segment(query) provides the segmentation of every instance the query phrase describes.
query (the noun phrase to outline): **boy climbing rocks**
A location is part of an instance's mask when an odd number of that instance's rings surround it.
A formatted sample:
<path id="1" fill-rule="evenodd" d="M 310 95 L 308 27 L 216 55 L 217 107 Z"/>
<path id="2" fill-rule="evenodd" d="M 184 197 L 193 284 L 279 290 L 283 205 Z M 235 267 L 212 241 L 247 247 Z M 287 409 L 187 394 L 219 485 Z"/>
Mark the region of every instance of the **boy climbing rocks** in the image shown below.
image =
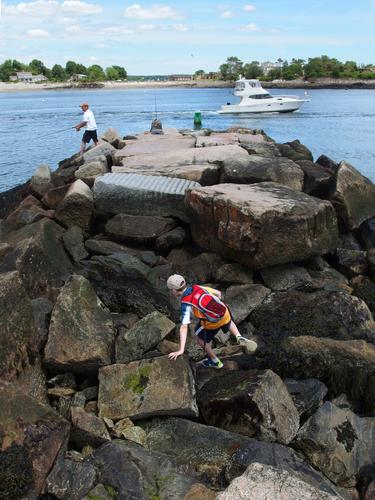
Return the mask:
<path id="1" fill-rule="evenodd" d="M 188 286 L 183 276 L 175 274 L 169 277 L 167 281 L 167 287 L 175 296 L 180 298 L 181 304 L 180 349 L 169 354 L 169 359 L 174 360 L 184 353 L 189 326 L 192 314 L 199 320 L 195 329 L 195 340 L 204 349 L 208 356 L 200 363 L 205 367 L 210 367 L 218 369 L 222 368 L 223 364 L 221 360 L 217 358 L 210 344 L 215 335 L 221 330 L 225 333 L 229 331 L 235 338 L 238 344 L 246 343 L 248 352 L 250 351 L 255 352 L 257 348 L 256 342 L 246 339 L 241 335 L 231 317 L 229 309 L 221 300 L 221 292 L 212 288 L 196 285 Z"/>

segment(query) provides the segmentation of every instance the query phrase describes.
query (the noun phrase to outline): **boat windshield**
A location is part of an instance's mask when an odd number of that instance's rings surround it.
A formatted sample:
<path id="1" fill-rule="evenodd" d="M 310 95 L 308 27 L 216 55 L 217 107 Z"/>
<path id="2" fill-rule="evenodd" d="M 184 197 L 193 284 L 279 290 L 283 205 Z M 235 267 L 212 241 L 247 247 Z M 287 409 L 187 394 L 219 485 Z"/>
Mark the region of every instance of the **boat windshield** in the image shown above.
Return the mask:
<path id="1" fill-rule="evenodd" d="M 268 99 L 273 97 L 271 95 L 267 93 L 268 94 L 260 94 L 250 95 L 249 97 L 252 99 Z"/>

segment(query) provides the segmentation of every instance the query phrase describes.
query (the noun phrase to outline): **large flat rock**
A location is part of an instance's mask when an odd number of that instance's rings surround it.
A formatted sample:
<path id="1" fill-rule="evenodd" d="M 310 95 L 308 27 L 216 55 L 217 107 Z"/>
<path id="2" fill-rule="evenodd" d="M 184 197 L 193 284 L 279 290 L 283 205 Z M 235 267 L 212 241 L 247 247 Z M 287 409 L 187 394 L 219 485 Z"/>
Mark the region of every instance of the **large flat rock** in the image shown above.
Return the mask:
<path id="1" fill-rule="evenodd" d="M 133 174 L 110 173 L 96 179 L 93 190 L 94 192 L 94 202 L 97 209 L 103 212 L 117 214 L 123 213 L 131 215 L 146 215 L 169 216 L 176 217 L 183 220 L 187 220 L 187 215 L 184 202 L 185 193 L 187 189 L 199 187 L 198 183 L 182 179 L 160 176 L 149 176 Z"/>
<path id="2" fill-rule="evenodd" d="M 249 158 L 248 154 L 244 149 L 237 145 L 226 145 L 224 146 L 216 146 L 200 148 L 196 148 L 177 150 L 164 153 L 146 154 L 134 156 L 123 160 L 122 164 L 127 167 L 142 167 L 146 168 L 154 166 L 163 167 L 170 167 L 174 166 L 208 163 L 216 163 L 221 165 L 227 162 L 235 161 L 241 158 Z"/>
<path id="3" fill-rule="evenodd" d="M 334 209 L 330 202 L 311 197 L 276 183 L 265 182 L 253 185 L 227 184 L 192 189 L 187 192 L 186 201 L 194 241 L 201 247 L 233 259 L 249 267 L 260 268 L 301 260 L 330 252 L 334 249 L 338 235 L 337 221 Z"/>
<path id="4" fill-rule="evenodd" d="M 195 396 L 194 378 L 187 358 L 182 356 L 175 361 L 169 360 L 167 356 L 149 360 L 135 361 L 128 364 L 115 364 L 101 368 L 99 372 L 99 390 L 98 403 L 100 416 L 117 420 L 128 417 L 134 419 L 140 419 L 154 416 L 171 415 L 191 417 L 198 417 L 198 411 Z"/>
<path id="5" fill-rule="evenodd" d="M 189 149 L 195 147 L 196 140 L 194 137 L 166 135 L 146 135 L 134 140 L 126 141 L 126 146 L 120 150 L 116 151 L 114 154 L 114 163 L 117 164 L 126 158 L 139 155 L 162 153 L 163 154 L 182 149 Z"/>
<path id="6" fill-rule="evenodd" d="M 202 186 L 209 185 L 214 185 L 219 183 L 220 175 L 220 166 L 216 164 L 206 163 L 204 164 L 196 165 L 162 166 L 158 165 L 146 167 L 130 166 L 112 166 L 112 173 L 123 173 L 143 175 L 162 176 L 179 178 L 197 182 Z"/>

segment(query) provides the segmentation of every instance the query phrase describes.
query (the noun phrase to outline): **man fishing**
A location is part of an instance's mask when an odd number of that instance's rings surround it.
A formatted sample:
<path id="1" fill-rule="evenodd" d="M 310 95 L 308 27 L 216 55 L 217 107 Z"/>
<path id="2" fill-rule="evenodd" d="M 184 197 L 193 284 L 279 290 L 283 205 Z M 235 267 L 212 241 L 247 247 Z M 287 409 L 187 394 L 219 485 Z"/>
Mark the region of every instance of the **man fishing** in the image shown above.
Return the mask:
<path id="1" fill-rule="evenodd" d="M 89 108 L 89 103 L 83 103 L 79 105 L 83 112 L 83 120 L 78 124 L 74 127 L 78 132 L 82 127 L 86 129 L 83 135 L 80 149 L 80 153 L 83 154 L 86 149 L 86 144 L 88 144 L 92 139 L 96 147 L 97 143 L 98 145 L 97 128 L 96 121 L 93 112 Z"/>
<path id="2" fill-rule="evenodd" d="M 221 330 L 225 333 L 229 331 L 238 344 L 246 344 L 248 352 L 255 352 L 257 348 L 256 342 L 245 338 L 240 333 L 232 318 L 229 310 L 225 303 L 221 301 L 221 291 L 207 287 L 196 285 L 188 286 L 183 276 L 175 274 L 169 277 L 167 281 L 167 286 L 174 296 L 179 298 L 181 302 L 181 312 L 180 345 L 178 350 L 169 354 L 169 359 L 174 360 L 184 353 L 189 325 L 191 321 L 191 313 L 198 321 L 195 330 L 195 341 L 204 349 L 207 356 L 201 363 L 202 367 L 221 369 L 223 365 L 222 361 L 216 356 L 210 344 L 217 333 Z"/>

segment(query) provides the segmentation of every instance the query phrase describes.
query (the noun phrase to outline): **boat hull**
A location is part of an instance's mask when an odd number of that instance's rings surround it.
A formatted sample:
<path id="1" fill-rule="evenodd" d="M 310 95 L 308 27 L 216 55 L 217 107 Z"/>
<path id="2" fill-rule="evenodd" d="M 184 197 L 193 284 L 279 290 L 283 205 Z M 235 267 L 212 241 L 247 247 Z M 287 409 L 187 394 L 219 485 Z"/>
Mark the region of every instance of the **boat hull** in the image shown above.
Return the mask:
<path id="1" fill-rule="evenodd" d="M 262 113 L 285 113 L 292 112 L 298 110 L 302 106 L 305 101 L 303 100 L 296 100 L 287 102 L 278 100 L 277 102 L 266 103 L 251 105 L 224 105 L 217 113 L 224 114 L 239 114 Z"/>

